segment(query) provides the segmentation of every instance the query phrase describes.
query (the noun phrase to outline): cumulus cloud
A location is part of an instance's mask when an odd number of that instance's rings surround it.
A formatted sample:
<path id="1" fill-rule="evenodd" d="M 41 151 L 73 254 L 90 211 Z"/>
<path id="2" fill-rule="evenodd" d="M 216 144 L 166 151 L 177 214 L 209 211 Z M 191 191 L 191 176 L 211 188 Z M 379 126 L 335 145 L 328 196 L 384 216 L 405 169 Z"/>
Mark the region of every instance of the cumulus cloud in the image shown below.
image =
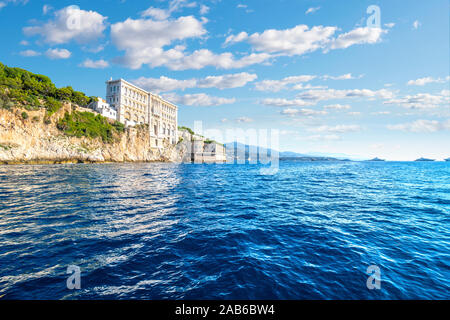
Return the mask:
<path id="1" fill-rule="evenodd" d="M 408 132 L 425 133 L 430 133 L 447 130 L 450 130 L 450 118 L 444 121 L 430 120 L 424 120 L 420 119 L 413 122 L 393 125 L 387 125 L 387 128 L 391 130 L 396 130 Z"/>
<path id="2" fill-rule="evenodd" d="M 313 102 L 307 101 L 299 99 L 295 99 L 275 98 L 266 98 L 261 101 L 261 104 L 268 106 L 283 107 L 297 107 L 310 106 L 316 104 Z"/>
<path id="3" fill-rule="evenodd" d="M 279 30 L 273 29 L 266 30 L 261 33 L 255 33 L 250 35 L 245 32 L 242 32 L 236 35 L 231 35 L 226 38 L 225 45 L 245 41 L 252 45 L 253 49 L 257 51 L 269 53 L 273 55 L 283 55 L 288 56 L 301 55 L 321 49 L 325 52 L 334 49 L 342 49 L 359 44 L 373 44 L 381 41 L 381 35 L 389 31 L 378 28 L 360 27 L 345 33 L 338 35 L 337 38 L 332 38 L 339 28 L 332 26 L 315 26 L 310 28 L 306 25 L 298 25 L 290 29 Z"/>
<path id="4" fill-rule="evenodd" d="M 407 85 L 413 86 L 411 85 L 419 86 L 423 86 L 430 83 L 443 83 L 450 80 L 450 76 L 448 76 L 445 78 L 435 78 L 428 76 L 430 77 L 425 77 L 414 80 L 411 80 L 407 82 Z"/>
<path id="5" fill-rule="evenodd" d="M 115 60 L 133 69 L 139 69 L 143 64 L 147 64 L 152 67 L 165 66 L 173 70 L 200 69 L 208 66 L 212 66 L 221 69 L 241 68 L 250 65 L 263 62 L 271 57 L 270 55 L 262 53 L 259 54 L 255 53 L 236 59 L 232 53 L 227 53 L 216 54 L 207 49 L 203 49 L 197 50 L 190 54 L 185 52 L 185 47 L 180 45 L 175 46 L 169 49 L 164 48 L 178 41 L 201 37 L 207 33 L 204 27 L 205 20 L 199 20 L 191 16 L 187 16 L 172 20 L 165 20 L 157 21 L 149 19 L 127 19 L 126 21 L 117 23 L 111 26 L 111 34 L 113 42 L 119 50 L 125 50 L 125 56 Z"/>
<path id="6" fill-rule="evenodd" d="M 204 15 L 208 13 L 210 9 L 209 7 L 205 5 L 201 5 L 200 8 L 200 14 L 203 15 Z"/>
<path id="7" fill-rule="evenodd" d="M 253 119 L 252 119 L 248 117 L 240 117 L 236 119 L 237 122 L 242 123 L 248 123 L 253 122 Z"/>
<path id="8" fill-rule="evenodd" d="M 349 105 L 334 104 L 332 105 L 328 105 L 324 106 L 324 109 L 328 109 L 341 110 L 346 110 L 351 108 L 351 106 Z"/>
<path id="9" fill-rule="evenodd" d="M 170 14 L 171 13 L 166 10 L 158 8 L 150 7 L 141 14 L 142 17 L 150 17 L 157 20 L 164 20 L 168 18 L 169 18 Z"/>
<path id="10" fill-rule="evenodd" d="M 358 132 L 362 129 L 360 125 L 340 125 L 332 126 L 324 125 L 317 127 L 309 128 L 308 131 L 313 132 L 322 133 L 320 132 L 337 133 Z"/>
<path id="11" fill-rule="evenodd" d="M 249 82 L 253 81 L 257 78 L 257 74 L 251 74 L 244 72 L 242 73 L 221 75 L 219 76 L 209 76 L 199 79 L 193 79 L 181 80 L 173 79 L 163 76 L 159 78 L 148 78 L 142 77 L 133 81 L 137 85 L 150 91 L 155 93 L 172 91 L 175 90 L 184 90 L 188 88 L 212 88 L 225 89 L 241 87 L 245 86 Z"/>
<path id="12" fill-rule="evenodd" d="M 5 7 L 10 3 L 17 4 L 27 4 L 29 0 L 2 0 L 4 1 L 0 1 L 0 10 Z"/>
<path id="13" fill-rule="evenodd" d="M 287 108 L 280 112 L 282 113 L 280 114 L 292 116 L 296 116 L 300 115 L 309 116 L 324 115 L 328 114 L 327 112 L 322 110 L 318 110 L 306 109 L 307 108 L 301 109 L 297 109 Z"/>
<path id="14" fill-rule="evenodd" d="M 426 93 L 421 93 L 413 95 L 408 95 L 402 98 L 390 99 L 384 102 L 384 104 L 393 104 L 401 106 L 406 108 L 413 109 L 424 109 L 435 108 L 444 103 L 448 103 L 448 99 L 442 95 L 433 95 Z"/>
<path id="15" fill-rule="evenodd" d="M 180 96 L 176 94 L 171 93 L 163 95 L 164 98 L 177 104 L 185 105 L 190 106 L 196 106 L 205 107 L 222 105 L 227 104 L 233 104 L 237 99 L 231 98 L 226 98 L 210 96 L 206 94 L 202 93 L 196 94 L 188 94 Z"/>
<path id="16" fill-rule="evenodd" d="M 359 97 L 373 98 L 388 99 L 393 98 L 394 94 L 390 91 L 386 89 L 382 89 L 375 91 L 368 89 L 350 89 L 346 90 L 326 89 L 320 90 L 311 90 L 300 93 L 297 97 L 302 100 L 319 102 L 317 101 L 328 100 L 340 99 L 351 98 L 361 98 Z"/>
<path id="17" fill-rule="evenodd" d="M 157 20 L 164 20 L 168 18 L 176 11 L 178 11 L 185 7 L 190 8 L 196 7 L 198 3 L 194 2 L 190 2 L 187 0 L 170 0 L 169 3 L 168 8 L 166 9 L 157 8 L 151 7 L 141 13 L 141 16 L 146 17 L 150 17 Z"/>
<path id="18" fill-rule="evenodd" d="M 305 13 L 306 15 L 312 13 L 313 13 L 319 10 L 321 8 L 320 6 L 318 7 L 312 7 L 308 8 L 306 12 Z"/>
<path id="19" fill-rule="evenodd" d="M 231 43 L 245 41 L 249 42 L 255 50 L 273 54 L 280 54 L 289 56 L 300 55 L 317 50 L 329 42 L 331 37 L 333 36 L 337 29 L 336 27 L 315 26 L 310 28 L 306 25 L 298 25 L 293 28 L 282 30 L 270 29 L 260 33 L 256 33 L 249 35 L 244 32 L 242 32 L 235 36 L 229 36 L 226 41 L 226 43 Z"/>
<path id="20" fill-rule="evenodd" d="M 86 59 L 85 61 L 80 64 L 80 66 L 86 68 L 99 69 L 103 69 L 108 67 L 109 65 L 110 64 L 106 61 L 102 59 L 98 60 L 95 61 L 90 59 Z"/>
<path id="21" fill-rule="evenodd" d="M 281 90 L 286 88 L 288 85 L 293 84 L 297 84 L 305 82 L 308 82 L 316 78 L 316 76 L 310 75 L 300 75 L 298 76 L 294 76 L 286 77 L 280 80 L 264 80 L 256 83 L 255 85 L 255 89 L 259 91 L 266 91 L 277 92 Z"/>
<path id="22" fill-rule="evenodd" d="M 122 62 L 134 69 L 140 68 L 144 64 L 149 64 L 152 66 L 161 66 L 173 60 L 183 58 L 183 47 L 179 46 L 166 51 L 162 48 L 169 45 L 175 41 L 203 36 L 206 32 L 202 22 L 191 16 L 186 17 L 181 17 L 175 20 L 168 20 L 158 21 L 143 19 L 139 19 L 135 20 L 130 18 L 123 22 L 116 23 L 111 26 L 111 34 L 112 40 L 119 50 L 125 50 L 127 54 L 123 57 Z"/>
<path id="23" fill-rule="evenodd" d="M 363 76 L 356 77 L 351 74 L 352 73 L 348 73 L 346 74 L 345 74 L 338 76 L 325 75 L 321 77 L 325 80 L 348 80 L 361 78 Z"/>
<path id="24" fill-rule="evenodd" d="M 52 9 L 53 11 L 53 7 L 49 5 L 45 4 L 42 9 L 43 14 L 45 15 L 51 11 Z"/>
<path id="25" fill-rule="evenodd" d="M 347 33 L 341 34 L 337 38 L 333 40 L 329 46 L 330 49 L 342 49 L 347 48 L 353 45 L 360 44 L 373 44 L 381 41 L 381 35 L 388 32 L 380 28 L 361 27 L 353 30 Z"/>
<path id="26" fill-rule="evenodd" d="M 417 30 L 421 24 L 418 20 L 415 20 L 413 23 L 413 29 Z"/>
<path id="27" fill-rule="evenodd" d="M 54 19 L 47 22 L 40 26 L 35 26 L 25 27 L 23 30 L 26 36 L 41 36 L 46 43 L 57 44 L 67 43 L 73 40 L 79 43 L 85 43 L 96 39 L 102 36 L 106 26 L 105 20 L 108 19 L 95 11 L 88 11 L 82 10 L 76 6 L 70 6 L 54 12 Z"/>
<path id="28" fill-rule="evenodd" d="M 232 53 L 228 53 L 216 54 L 207 49 L 201 49 L 193 52 L 192 54 L 180 57 L 180 59 L 174 59 L 167 67 L 174 70 L 199 69 L 203 68 L 207 66 L 212 66 L 221 69 L 243 68 L 254 64 L 258 64 L 267 61 L 271 56 L 265 53 L 253 53 L 238 59 L 235 58 Z"/>
<path id="29" fill-rule="evenodd" d="M 72 53 L 68 50 L 66 49 L 48 49 L 45 54 L 46 54 L 47 57 L 53 60 L 58 59 L 66 59 L 70 58 Z"/>
<path id="30" fill-rule="evenodd" d="M 42 55 L 40 54 L 42 53 L 32 50 L 25 50 L 20 52 L 20 55 L 26 57 L 34 57 Z"/>

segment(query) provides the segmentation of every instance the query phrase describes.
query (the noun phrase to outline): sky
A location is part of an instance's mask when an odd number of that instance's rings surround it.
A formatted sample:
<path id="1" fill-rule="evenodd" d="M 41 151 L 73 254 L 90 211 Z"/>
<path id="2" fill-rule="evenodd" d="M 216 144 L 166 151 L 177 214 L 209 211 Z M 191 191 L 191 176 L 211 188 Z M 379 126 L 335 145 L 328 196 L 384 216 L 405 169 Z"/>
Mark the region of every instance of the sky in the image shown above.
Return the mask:
<path id="1" fill-rule="evenodd" d="M 179 125 L 194 127 L 195 121 L 202 121 L 204 130 L 279 130 L 279 150 L 309 153 L 344 154 L 359 158 L 379 157 L 389 160 L 412 160 L 423 157 L 441 160 L 450 157 L 450 103 L 449 0 L 422 1 L 418 0 L 379 1 L 351 0 L 344 1 L 322 0 L 192 0 L 112 0 L 78 1 L 0 0 L 0 63 L 49 76 L 58 87 L 70 86 L 91 96 L 105 97 L 105 80 L 122 78 L 163 97 L 179 106 Z"/>

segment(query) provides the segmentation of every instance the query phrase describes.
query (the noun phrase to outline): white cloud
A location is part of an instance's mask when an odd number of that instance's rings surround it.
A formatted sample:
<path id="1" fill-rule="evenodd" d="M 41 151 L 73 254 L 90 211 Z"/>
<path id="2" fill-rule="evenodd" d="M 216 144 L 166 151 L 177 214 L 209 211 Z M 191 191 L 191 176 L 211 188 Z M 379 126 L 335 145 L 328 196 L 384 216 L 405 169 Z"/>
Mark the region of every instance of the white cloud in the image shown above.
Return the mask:
<path id="1" fill-rule="evenodd" d="M 358 132 L 362 129 L 360 125 L 340 125 L 332 126 L 324 125 L 322 126 L 316 127 L 308 129 L 308 131 L 322 133 L 320 132 L 337 133 Z"/>
<path id="2" fill-rule="evenodd" d="M 241 117 L 235 120 L 238 122 L 241 123 L 248 123 L 253 122 L 253 119 L 246 117 Z"/>
<path id="3" fill-rule="evenodd" d="M 173 70 L 200 69 L 208 66 L 212 66 L 221 69 L 243 68 L 254 64 L 258 64 L 270 59 L 271 55 L 264 53 L 253 53 L 247 56 L 245 56 L 239 59 L 235 59 L 232 53 L 228 53 L 216 54 L 207 49 L 195 50 L 191 55 L 182 56 L 178 59 L 175 59 L 168 64 L 167 67 Z"/>
<path id="4" fill-rule="evenodd" d="M 185 7 L 190 8 L 196 7 L 198 3 L 194 2 L 190 2 L 187 0 L 170 0 L 168 8 L 166 9 L 157 8 L 151 7 L 142 12 L 141 15 L 143 17 L 150 17 L 157 20 L 165 20 L 169 18 L 172 14 L 173 13 L 180 10 Z M 202 13 L 202 8 L 201 11 Z"/>
<path id="5" fill-rule="evenodd" d="M 51 11 L 52 9 L 53 11 L 53 7 L 49 5 L 45 4 L 43 7 L 42 11 L 44 15 L 45 15 Z"/>
<path id="6" fill-rule="evenodd" d="M 212 66 L 221 69 L 241 68 L 250 65 L 263 62 L 270 58 L 270 55 L 263 53 L 255 53 L 236 59 L 232 53 L 228 53 L 216 54 L 207 49 L 203 49 L 197 50 L 190 54 L 186 53 L 184 46 L 178 45 L 166 50 L 165 47 L 171 45 L 176 41 L 184 40 L 201 37 L 207 33 L 203 25 L 207 20 L 198 20 L 190 15 L 173 20 L 168 20 L 156 21 L 148 19 L 137 19 L 139 20 L 127 19 L 126 21 L 117 23 L 111 26 L 111 34 L 113 42 L 119 50 L 125 50 L 125 56 L 115 60 L 133 69 L 139 69 L 143 64 L 147 64 L 152 67 L 165 66 L 173 70 L 200 69 L 208 66 Z"/>
<path id="7" fill-rule="evenodd" d="M 351 106 L 349 105 L 334 104 L 332 105 L 328 105 L 324 106 L 324 109 L 328 109 L 341 110 L 346 110 L 351 108 Z"/>
<path id="8" fill-rule="evenodd" d="M 90 60 L 92 59 L 87 59 L 82 63 L 79 65 L 86 68 L 99 69 L 103 69 L 108 67 L 109 65 L 110 64 L 106 61 L 102 59 L 96 61 Z"/>
<path id="9" fill-rule="evenodd" d="M 119 50 L 125 50 L 127 54 L 119 61 L 134 69 L 140 68 L 144 64 L 148 64 L 154 67 L 171 63 L 172 61 L 181 59 L 184 55 L 183 51 L 185 47 L 179 46 L 166 51 L 163 48 L 178 40 L 182 40 L 199 37 L 206 33 L 202 22 L 191 16 L 187 16 L 172 20 L 168 20 L 156 21 L 148 19 L 141 19 L 135 20 L 130 18 L 123 22 L 116 23 L 111 26 L 111 34 L 112 40 Z"/>
<path id="10" fill-rule="evenodd" d="M 385 23 L 384 26 L 388 28 L 393 28 L 395 25 L 395 23 Z"/>
<path id="11" fill-rule="evenodd" d="M 226 44 L 241 42 L 247 39 L 248 38 L 248 34 L 246 32 L 242 32 L 236 35 L 231 35 L 226 38 L 225 43 Z"/>
<path id="12" fill-rule="evenodd" d="M 45 54 L 46 54 L 47 57 L 51 59 L 67 59 L 71 57 L 71 53 L 69 50 L 65 49 L 48 49 Z"/>
<path id="13" fill-rule="evenodd" d="M 255 86 L 256 90 L 261 91 L 266 91 L 277 92 L 281 90 L 286 88 L 288 85 L 293 84 L 299 84 L 304 82 L 308 82 L 316 78 L 316 76 L 310 75 L 301 75 L 299 76 L 292 76 L 284 78 L 280 80 L 264 80 L 256 83 Z"/>
<path id="14" fill-rule="evenodd" d="M 233 104 L 237 99 L 231 98 L 226 98 L 210 96 L 206 94 L 202 93 L 196 94 L 188 94 L 181 96 L 172 93 L 163 95 L 164 98 L 174 103 L 183 105 L 192 106 L 198 106 L 202 107 L 215 106 L 227 104 Z"/>
<path id="15" fill-rule="evenodd" d="M 176 90 L 184 90 L 188 88 L 194 88 L 197 83 L 196 79 L 183 80 L 179 80 L 170 78 L 163 76 L 159 78 L 148 78 L 142 77 L 132 81 L 134 84 L 147 90 L 155 93 L 166 92 Z"/>
<path id="16" fill-rule="evenodd" d="M 297 109 L 287 108 L 280 112 L 282 113 L 280 114 L 292 116 L 302 115 L 307 116 L 324 115 L 328 114 L 327 112 L 322 110 L 302 109 Z"/>
<path id="17" fill-rule="evenodd" d="M 347 90 L 325 89 L 322 90 L 311 90 L 300 93 L 297 97 L 302 100 L 319 102 L 317 101 L 328 100 L 340 99 L 353 98 L 358 98 L 363 97 L 370 98 L 391 99 L 394 95 L 390 90 L 382 89 L 375 91 L 368 89 L 351 89 Z"/>
<path id="18" fill-rule="evenodd" d="M 324 80 L 348 80 L 360 78 L 363 76 L 355 77 L 350 73 L 348 73 L 339 76 L 335 76 L 325 75 L 322 77 Z"/>
<path id="19" fill-rule="evenodd" d="M 10 3 L 17 4 L 24 4 L 24 5 L 28 3 L 29 0 L 3 0 L 5 1 L 0 1 L 0 10 L 5 7 Z"/>
<path id="20" fill-rule="evenodd" d="M 205 5 L 201 5 L 200 8 L 200 14 L 203 15 L 204 15 L 208 13 L 210 9 L 209 7 Z"/>
<path id="21" fill-rule="evenodd" d="M 20 45 L 27 46 L 31 43 L 27 42 L 29 41 L 23 40 L 21 42 L 20 40 Z"/>
<path id="22" fill-rule="evenodd" d="M 312 13 L 313 13 L 319 10 L 321 8 L 320 6 L 318 7 L 312 7 L 308 8 L 306 12 L 305 13 L 306 15 Z"/>
<path id="23" fill-rule="evenodd" d="M 392 113 L 389 111 L 380 111 L 378 112 L 373 112 L 370 114 L 375 115 L 388 115 Z"/>
<path id="24" fill-rule="evenodd" d="M 28 57 L 34 57 L 42 55 L 40 54 L 42 53 L 32 50 L 24 50 L 26 51 L 21 51 L 20 54 L 21 56 Z"/>
<path id="25" fill-rule="evenodd" d="M 223 75 L 219 76 L 209 76 L 203 79 L 198 80 L 197 85 L 200 88 L 209 88 L 214 87 L 220 89 L 234 88 L 241 87 L 245 86 L 248 82 L 251 82 L 258 78 L 256 74 L 251 74 L 244 72 L 243 73 Z"/>
<path id="26" fill-rule="evenodd" d="M 342 49 L 347 48 L 353 45 L 360 44 L 366 44 L 364 43 L 373 44 L 381 41 L 381 35 L 388 32 L 380 28 L 362 27 L 353 30 L 347 33 L 341 34 L 335 39 L 330 43 L 329 48 L 332 49 Z"/>
<path id="27" fill-rule="evenodd" d="M 435 78 L 428 76 L 430 77 L 425 77 L 414 80 L 411 80 L 407 82 L 408 85 L 423 86 L 429 83 L 443 83 L 450 80 L 450 76 L 448 76 L 445 78 Z"/>
<path id="28" fill-rule="evenodd" d="M 241 33 L 239 37 L 239 41 L 235 38 L 233 42 L 237 42 L 246 40 L 252 45 L 255 50 L 275 54 L 280 54 L 289 56 L 300 55 L 322 48 L 329 42 L 331 37 L 333 36 L 337 29 L 336 27 L 315 26 L 310 28 L 306 25 L 299 25 L 290 29 L 280 30 L 272 29 L 266 30 L 262 33 L 255 33 L 246 37 Z"/>
<path id="29" fill-rule="evenodd" d="M 255 83 L 255 89 L 259 91 L 266 91 L 277 92 L 287 88 L 291 85 L 294 85 L 289 88 L 296 90 L 317 89 L 325 89 L 326 87 L 322 86 L 318 86 L 304 85 L 303 83 L 311 81 L 320 77 L 313 75 L 302 75 L 298 76 L 292 76 L 284 78 L 280 80 L 265 80 Z M 344 80 L 360 78 L 361 76 L 357 77 L 353 76 L 350 72 L 339 76 L 332 76 L 328 75 L 320 76 L 321 79 L 328 80 Z"/>
<path id="30" fill-rule="evenodd" d="M 421 24 L 418 20 L 415 20 L 413 23 L 413 27 L 416 31 L 418 29 Z"/>
<path id="31" fill-rule="evenodd" d="M 142 18 L 143 17 L 150 17 L 156 20 L 164 20 L 170 17 L 170 12 L 167 11 L 167 10 L 151 7 L 141 13 Z"/>
<path id="32" fill-rule="evenodd" d="M 46 43 L 57 44 L 67 43 L 73 40 L 79 43 L 85 43 L 96 39 L 102 36 L 106 26 L 105 20 L 108 19 L 95 11 L 87 11 L 79 9 L 77 6 L 70 6 L 54 12 L 55 18 L 47 22 L 41 26 L 37 26 L 25 27 L 23 30 L 26 36 L 32 36 L 37 35 L 42 37 Z"/>
<path id="33" fill-rule="evenodd" d="M 313 102 L 311 102 L 299 99 L 293 99 L 293 100 L 281 98 L 269 98 L 261 100 L 261 104 L 269 106 L 282 107 L 297 107 L 310 106 L 316 104 Z"/>
<path id="34" fill-rule="evenodd" d="M 402 98 L 392 99 L 385 101 L 384 104 L 395 104 L 406 108 L 413 109 L 424 109 L 435 108 L 439 106 L 439 105 L 449 101 L 443 96 L 433 95 L 426 93 L 420 93 L 413 95 L 408 95 Z"/>
<path id="35" fill-rule="evenodd" d="M 341 34 L 336 38 L 332 38 L 338 29 L 336 26 L 314 26 L 310 28 L 306 25 L 298 25 L 290 29 L 279 30 L 273 29 L 266 30 L 261 33 L 254 33 L 250 35 L 245 32 L 241 32 L 236 35 L 231 35 L 226 38 L 224 45 L 245 41 L 249 43 L 254 50 L 271 54 L 273 56 L 288 56 L 301 55 L 321 49 L 325 53 L 333 49 L 340 49 L 347 48 L 353 45 L 362 44 L 373 44 L 381 41 L 381 35 L 389 31 L 378 28 L 360 27 L 345 33 Z"/>
<path id="36" fill-rule="evenodd" d="M 410 132 L 432 133 L 435 132 L 447 130 L 450 130 L 450 118 L 445 121 L 429 120 L 417 120 L 413 122 L 393 125 L 388 125 L 387 128 L 391 130 L 396 130 Z"/>
<path id="37" fill-rule="evenodd" d="M 257 74 L 242 73 L 221 75 L 219 76 L 210 76 L 199 79 L 193 79 L 181 80 L 173 79 L 163 76 L 159 78 L 148 78 L 142 77 L 134 81 L 135 84 L 152 92 L 158 93 L 161 92 L 166 92 L 176 90 L 184 90 L 188 88 L 213 88 L 224 89 L 241 87 L 245 86 L 249 82 L 253 81 L 257 78 Z"/>

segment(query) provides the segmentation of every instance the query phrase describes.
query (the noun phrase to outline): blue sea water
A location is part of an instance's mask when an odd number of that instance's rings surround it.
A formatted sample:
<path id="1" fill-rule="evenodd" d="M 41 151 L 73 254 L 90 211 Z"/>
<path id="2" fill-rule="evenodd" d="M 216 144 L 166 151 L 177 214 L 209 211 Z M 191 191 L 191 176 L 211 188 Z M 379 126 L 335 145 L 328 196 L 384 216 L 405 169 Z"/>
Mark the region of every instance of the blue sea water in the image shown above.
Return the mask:
<path id="1" fill-rule="evenodd" d="M 24 166 L 0 166 L 0 298 L 5 299 L 450 299 L 450 163 L 354 162 L 281 162 L 279 172 L 273 176 L 261 175 L 257 165 L 124 164 Z M 66 284 L 69 265 L 79 266 L 81 271 L 81 290 L 68 290 Z M 381 289 L 367 289 L 367 267 L 377 265 L 381 271 Z"/>

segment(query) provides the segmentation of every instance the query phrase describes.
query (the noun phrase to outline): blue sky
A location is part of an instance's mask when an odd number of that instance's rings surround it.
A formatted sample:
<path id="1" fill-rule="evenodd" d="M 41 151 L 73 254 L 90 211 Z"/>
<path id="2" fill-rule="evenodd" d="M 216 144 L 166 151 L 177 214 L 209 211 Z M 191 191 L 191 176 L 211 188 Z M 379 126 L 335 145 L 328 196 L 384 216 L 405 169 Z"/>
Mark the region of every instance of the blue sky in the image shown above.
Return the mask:
<path id="1" fill-rule="evenodd" d="M 449 0 L 420 1 L 416 0 L 392 1 L 250 0 L 246 1 L 224 0 L 195 1 L 185 0 L 159 1 L 119 0 L 74 1 L 0 0 L 0 62 L 50 76 L 57 86 L 71 85 L 75 89 L 97 96 L 105 96 L 105 81 L 111 78 L 125 78 L 180 105 L 179 124 L 194 127 L 194 121 L 203 121 L 204 129 L 280 129 L 280 149 L 285 151 L 339 153 L 369 158 L 376 156 L 392 160 L 413 160 L 421 156 L 439 159 L 450 157 Z M 379 6 L 380 20 L 370 18 L 376 11 L 366 12 L 370 5 Z"/>

